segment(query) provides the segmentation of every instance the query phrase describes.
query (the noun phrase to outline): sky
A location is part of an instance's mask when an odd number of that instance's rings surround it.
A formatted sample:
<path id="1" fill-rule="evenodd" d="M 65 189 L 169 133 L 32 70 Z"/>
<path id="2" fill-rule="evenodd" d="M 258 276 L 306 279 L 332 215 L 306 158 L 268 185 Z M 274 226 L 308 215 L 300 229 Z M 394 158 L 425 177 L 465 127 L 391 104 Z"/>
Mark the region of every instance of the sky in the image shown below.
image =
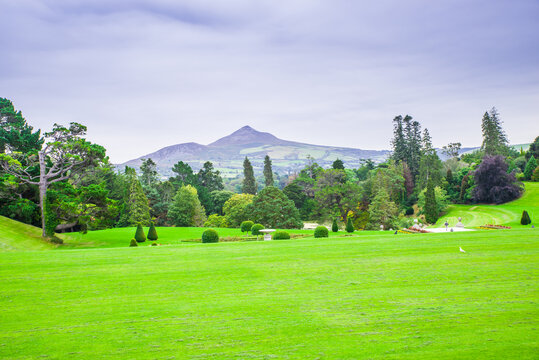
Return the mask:
<path id="1" fill-rule="evenodd" d="M 88 127 L 88 139 L 106 147 L 112 162 L 119 163 L 144 155 L 169 145 L 186 142 L 210 143 L 246 125 L 284 139 L 321 145 L 343 146 L 365 149 L 389 149 L 392 132 L 392 119 L 397 115 L 409 114 L 430 131 L 434 145 L 440 147 L 450 142 L 460 142 L 465 146 L 481 145 L 481 118 L 485 111 L 496 106 L 511 144 L 530 143 L 539 133 L 539 0 L 408 0 L 353 1 L 349 0 L 261 0 L 85 0 L 0 0 L 0 97 L 10 98 L 32 126 L 48 131 L 56 123 L 80 122 Z"/>

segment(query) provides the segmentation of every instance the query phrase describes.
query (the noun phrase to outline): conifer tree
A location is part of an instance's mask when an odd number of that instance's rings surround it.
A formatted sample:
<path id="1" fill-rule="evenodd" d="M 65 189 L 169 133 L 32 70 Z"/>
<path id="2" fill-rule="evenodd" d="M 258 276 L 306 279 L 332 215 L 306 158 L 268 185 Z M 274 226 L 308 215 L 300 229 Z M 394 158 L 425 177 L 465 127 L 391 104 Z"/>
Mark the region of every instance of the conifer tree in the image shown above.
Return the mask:
<path id="1" fill-rule="evenodd" d="M 434 224 L 438 218 L 438 214 L 436 201 L 435 194 L 434 185 L 432 180 L 428 180 L 427 187 L 425 195 L 425 220 L 429 223 Z"/>
<path id="2" fill-rule="evenodd" d="M 335 219 L 333 219 L 332 228 L 332 232 L 338 232 L 339 229 L 338 228 L 337 220 Z"/>
<path id="3" fill-rule="evenodd" d="M 531 156 L 529 160 L 526 165 L 524 172 L 524 179 L 527 180 L 531 180 L 535 169 L 537 168 L 537 162 L 534 156 Z"/>
<path id="4" fill-rule="evenodd" d="M 424 188 L 425 185 L 431 180 L 433 181 L 435 186 L 441 180 L 440 171 L 442 167 L 442 163 L 433 147 L 431 138 L 428 129 L 424 129 L 423 135 L 421 143 L 421 156 L 418 180 L 417 182 L 420 189 Z"/>
<path id="5" fill-rule="evenodd" d="M 272 167 L 272 162 L 269 156 L 270 155 L 266 155 L 264 161 L 264 168 L 263 172 L 265 179 L 265 186 L 274 186 L 273 172 Z"/>
<path id="6" fill-rule="evenodd" d="M 138 223 L 135 235 L 135 240 L 140 243 L 140 242 L 144 242 L 146 241 L 146 237 L 143 229 L 142 224 Z"/>
<path id="7" fill-rule="evenodd" d="M 153 220 L 150 224 L 150 226 L 147 237 L 148 240 L 154 241 L 158 239 L 158 237 L 156 229 L 154 225 L 154 224 Z"/>
<path id="8" fill-rule="evenodd" d="M 255 180 L 253 168 L 248 158 L 246 157 L 243 164 L 244 170 L 244 176 L 242 188 L 242 193 L 247 194 L 256 194 L 257 187 L 256 184 L 256 180 Z"/>
<path id="9" fill-rule="evenodd" d="M 403 122 L 403 118 L 400 114 L 393 119 L 394 127 L 393 133 L 394 135 L 393 139 L 391 143 L 393 148 L 392 159 L 398 162 L 407 160 L 407 144 L 406 139 L 404 133 Z"/>
<path id="10" fill-rule="evenodd" d="M 531 220 L 527 211 L 525 210 L 524 210 L 522 215 L 520 223 L 523 225 L 527 225 L 531 223 Z"/>
<path id="11" fill-rule="evenodd" d="M 497 111 L 494 107 L 489 112 L 485 112 L 482 121 L 481 127 L 482 129 L 483 141 L 481 148 L 485 155 L 493 156 L 496 155 L 507 155 L 509 150 L 507 137 L 502 128 L 502 122 Z"/>
<path id="12" fill-rule="evenodd" d="M 150 221 L 149 202 L 137 177 L 134 169 L 126 167 L 126 174 L 129 184 L 129 190 L 126 201 L 125 208 L 125 213 L 127 217 L 127 225 L 133 225 L 139 223 L 146 225 L 148 225 Z"/>
<path id="13" fill-rule="evenodd" d="M 354 232 L 354 226 L 352 220 L 352 218 L 350 217 L 348 217 L 346 228 L 346 230 L 349 234 L 350 233 Z"/>

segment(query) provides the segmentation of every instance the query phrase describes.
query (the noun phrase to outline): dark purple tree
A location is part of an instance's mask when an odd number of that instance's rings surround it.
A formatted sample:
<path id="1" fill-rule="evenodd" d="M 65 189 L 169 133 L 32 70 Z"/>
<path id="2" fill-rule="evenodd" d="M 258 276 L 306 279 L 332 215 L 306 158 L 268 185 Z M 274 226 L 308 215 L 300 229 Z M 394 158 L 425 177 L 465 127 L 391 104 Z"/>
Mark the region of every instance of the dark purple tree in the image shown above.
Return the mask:
<path id="1" fill-rule="evenodd" d="M 518 198 L 522 194 L 522 189 L 520 185 L 517 181 L 513 173 L 507 173 L 508 165 L 502 155 L 490 156 L 486 155 L 474 174 L 474 181 L 476 185 L 472 192 L 472 197 L 475 202 L 492 203 L 501 204 Z"/>

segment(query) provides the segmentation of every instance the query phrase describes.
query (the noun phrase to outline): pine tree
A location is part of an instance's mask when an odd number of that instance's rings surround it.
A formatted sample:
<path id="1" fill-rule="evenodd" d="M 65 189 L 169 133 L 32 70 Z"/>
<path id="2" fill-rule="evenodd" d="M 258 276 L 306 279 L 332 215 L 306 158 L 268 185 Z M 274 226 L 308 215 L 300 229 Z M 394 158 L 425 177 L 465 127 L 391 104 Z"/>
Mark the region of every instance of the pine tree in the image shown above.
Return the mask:
<path id="1" fill-rule="evenodd" d="M 404 133 L 403 123 L 403 119 L 401 115 L 397 115 L 393 120 L 394 128 L 393 132 L 394 136 L 391 143 L 393 148 L 392 159 L 398 162 L 407 160 L 407 144 L 406 139 Z"/>
<path id="2" fill-rule="evenodd" d="M 507 137 L 502 128 L 502 122 L 497 111 L 494 107 L 488 112 L 484 113 L 481 126 L 482 129 L 483 141 L 481 148 L 485 155 L 493 156 L 496 155 L 507 155 L 509 150 Z"/>
<path id="3" fill-rule="evenodd" d="M 425 220 L 429 223 L 433 224 L 437 221 L 438 217 L 438 213 L 433 182 L 431 179 L 427 184 L 427 189 L 425 195 Z"/>
<path id="4" fill-rule="evenodd" d="M 338 232 L 339 228 L 338 227 L 337 220 L 335 219 L 333 219 L 332 228 L 332 232 Z"/>
<path id="5" fill-rule="evenodd" d="M 340 170 L 344 170 L 344 165 L 342 161 L 343 160 L 337 159 L 333 162 L 332 167 L 333 169 Z"/>
<path id="6" fill-rule="evenodd" d="M 151 222 L 147 237 L 148 240 L 154 241 L 158 239 L 158 237 L 156 229 L 154 225 L 154 222 Z"/>
<path id="7" fill-rule="evenodd" d="M 346 230 L 349 234 L 350 233 L 354 232 L 354 226 L 352 220 L 352 218 L 350 217 L 348 217 L 346 228 Z"/>
<path id="8" fill-rule="evenodd" d="M 403 120 L 405 128 L 406 146 L 406 156 L 407 162 L 413 177 L 415 179 L 419 173 L 419 167 L 421 155 L 421 127 L 418 121 L 412 121 L 412 116 L 406 115 Z"/>
<path id="9" fill-rule="evenodd" d="M 537 162 L 534 156 L 531 156 L 529 160 L 526 165 L 524 172 L 524 179 L 527 180 L 531 180 L 535 169 L 538 167 Z"/>
<path id="10" fill-rule="evenodd" d="M 199 171 L 197 175 L 198 183 L 202 186 L 206 188 L 210 192 L 215 191 L 219 191 L 224 189 L 223 180 L 220 175 L 220 171 L 214 169 L 212 162 L 206 161 L 203 166 Z M 199 186 L 196 186 L 198 191 L 200 192 Z"/>
<path id="11" fill-rule="evenodd" d="M 243 164 L 244 170 L 244 176 L 242 188 L 242 193 L 247 194 L 256 194 L 257 187 L 256 184 L 256 180 L 255 180 L 253 168 L 248 158 L 246 157 Z"/>
<path id="12" fill-rule="evenodd" d="M 417 182 L 420 189 L 424 188 L 425 185 L 431 180 L 433 181 L 435 186 L 441 180 L 440 171 L 442 167 L 442 163 L 438 156 L 436 151 L 433 147 L 431 138 L 428 129 L 424 129 L 423 135 L 421 143 L 421 156 L 418 180 Z"/>
<path id="13" fill-rule="evenodd" d="M 265 179 L 265 185 L 266 187 L 270 186 L 274 186 L 273 172 L 272 167 L 272 162 L 269 156 L 270 155 L 266 155 L 264 161 L 264 167 L 263 172 Z"/>
<path id="14" fill-rule="evenodd" d="M 138 179 L 135 170 L 130 168 L 126 168 L 126 173 L 129 183 L 129 191 L 126 202 L 125 207 L 128 225 L 133 225 L 139 223 L 146 225 L 150 222 L 149 204 L 148 200 Z"/>

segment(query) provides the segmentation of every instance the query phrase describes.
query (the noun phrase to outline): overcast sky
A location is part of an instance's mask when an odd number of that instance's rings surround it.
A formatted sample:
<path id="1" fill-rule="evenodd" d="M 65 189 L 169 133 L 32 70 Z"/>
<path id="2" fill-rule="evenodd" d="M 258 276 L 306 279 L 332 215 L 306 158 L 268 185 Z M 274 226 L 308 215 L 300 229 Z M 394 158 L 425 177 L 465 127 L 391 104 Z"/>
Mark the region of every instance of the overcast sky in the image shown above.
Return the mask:
<path id="1" fill-rule="evenodd" d="M 332 0 L 320 1 L 180 0 L 0 0 L 0 96 L 11 99 L 30 124 L 48 131 L 55 122 L 65 124 L 74 121 L 87 125 L 89 139 L 106 147 L 113 162 L 122 162 L 173 144 L 192 141 L 207 144 L 246 125 L 272 133 L 280 138 L 316 144 L 354 147 L 365 149 L 389 149 L 393 116 L 408 113 L 430 130 L 436 147 L 457 141 L 468 147 L 481 144 L 480 122 L 482 114 L 493 106 L 498 108 L 511 144 L 531 142 L 539 132 L 539 0 L 372 1 Z"/>

